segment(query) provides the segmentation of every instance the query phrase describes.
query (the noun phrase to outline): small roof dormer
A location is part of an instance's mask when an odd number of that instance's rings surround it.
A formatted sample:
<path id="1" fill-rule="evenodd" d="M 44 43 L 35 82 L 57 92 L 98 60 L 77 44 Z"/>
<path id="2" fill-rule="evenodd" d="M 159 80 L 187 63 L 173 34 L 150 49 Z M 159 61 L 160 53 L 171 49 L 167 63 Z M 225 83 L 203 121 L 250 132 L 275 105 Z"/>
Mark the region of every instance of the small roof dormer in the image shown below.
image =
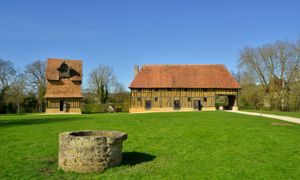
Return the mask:
<path id="1" fill-rule="evenodd" d="M 72 81 L 82 81 L 82 61 L 80 60 L 70 60 L 53 58 L 49 58 L 47 62 L 46 73 L 46 79 L 49 81 L 58 81 L 62 78 L 68 78 Z"/>
<path id="2" fill-rule="evenodd" d="M 69 78 L 70 76 L 70 71 L 71 69 L 64 61 L 60 66 L 60 67 L 56 69 L 59 71 L 59 77 L 62 78 Z"/>

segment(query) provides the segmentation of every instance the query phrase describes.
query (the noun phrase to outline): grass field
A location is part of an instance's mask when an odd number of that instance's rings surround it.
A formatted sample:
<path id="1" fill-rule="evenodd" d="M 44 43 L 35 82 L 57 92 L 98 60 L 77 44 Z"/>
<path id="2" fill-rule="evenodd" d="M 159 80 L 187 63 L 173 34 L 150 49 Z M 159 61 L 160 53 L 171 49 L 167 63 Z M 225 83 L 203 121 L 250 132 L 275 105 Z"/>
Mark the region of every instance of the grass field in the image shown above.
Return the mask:
<path id="1" fill-rule="evenodd" d="M 193 179 L 197 178 L 214 179 L 298 179 L 300 175 L 300 126 L 295 124 L 287 126 L 276 126 L 271 123 L 281 123 L 277 120 L 217 111 L 215 112 L 191 112 L 169 113 L 131 114 L 101 114 L 79 115 L 54 115 L 50 116 L 42 115 L 6 115 L 0 116 L 0 179 L 73 179 L 77 178 L 88 179 L 104 178 L 109 179 L 139 179 L 143 178 L 150 179 Z M 102 173 L 87 174 L 65 173 L 57 169 L 58 139 L 58 133 L 65 131 L 84 129 L 118 130 L 128 132 L 128 138 L 124 143 L 124 160 L 121 166 L 109 169 Z"/>
<path id="2" fill-rule="evenodd" d="M 296 111 L 288 112 L 279 111 L 263 110 L 241 110 L 243 111 L 254 112 L 267 114 L 271 114 L 283 116 L 288 116 L 293 117 L 300 118 L 300 111 Z"/>

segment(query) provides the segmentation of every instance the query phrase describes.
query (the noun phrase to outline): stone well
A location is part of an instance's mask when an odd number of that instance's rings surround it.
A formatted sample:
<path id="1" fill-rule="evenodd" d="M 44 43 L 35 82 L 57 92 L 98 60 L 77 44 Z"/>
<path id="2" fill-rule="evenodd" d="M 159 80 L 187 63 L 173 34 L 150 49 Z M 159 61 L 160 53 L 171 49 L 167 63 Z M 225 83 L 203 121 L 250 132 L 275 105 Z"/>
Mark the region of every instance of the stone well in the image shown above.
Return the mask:
<path id="1" fill-rule="evenodd" d="M 65 171 L 71 171 L 83 173 L 96 172 L 100 172 L 109 167 L 115 166 L 120 164 L 122 160 L 122 142 L 127 139 L 127 134 L 122 132 L 114 131 L 108 131 L 88 130 L 86 131 L 66 132 L 59 134 L 59 147 L 58 164 L 59 168 Z"/>

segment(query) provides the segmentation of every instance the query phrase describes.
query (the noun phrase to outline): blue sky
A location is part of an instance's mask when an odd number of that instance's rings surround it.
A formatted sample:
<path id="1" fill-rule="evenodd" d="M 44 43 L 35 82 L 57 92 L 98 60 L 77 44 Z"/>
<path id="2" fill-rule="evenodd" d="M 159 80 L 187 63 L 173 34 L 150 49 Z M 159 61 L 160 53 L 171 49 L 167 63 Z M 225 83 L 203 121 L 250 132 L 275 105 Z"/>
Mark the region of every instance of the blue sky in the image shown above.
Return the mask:
<path id="1" fill-rule="evenodd" d="M 84 86 L 87 86 L 88 73 L 95 67 L 100 64 L 112 66 L 117 74 L 119 81 L 127 87 L 133 78 L 133 64 L 225 64 L 228 69 L 236 71 L 236 62 L 239 57 L 239 51 L 246 46 L 257 46 L 278 40 L 289 40 L 294 41 L 300 37 L 300 1 L 294 0 L 271 1 L 256 0 L 242 1 L 190 0 L 126 0 L 112 1 L 93 0 L 81 1 L 71 0 L 52 0 L 46 1 L 18 0 L 0 0 L 0 58 L 12 61 L 20 71 L 26 65 L 36 60 L 45 60 L 50 57 L 72 59 L 82 59 L 84 63 Z"/>

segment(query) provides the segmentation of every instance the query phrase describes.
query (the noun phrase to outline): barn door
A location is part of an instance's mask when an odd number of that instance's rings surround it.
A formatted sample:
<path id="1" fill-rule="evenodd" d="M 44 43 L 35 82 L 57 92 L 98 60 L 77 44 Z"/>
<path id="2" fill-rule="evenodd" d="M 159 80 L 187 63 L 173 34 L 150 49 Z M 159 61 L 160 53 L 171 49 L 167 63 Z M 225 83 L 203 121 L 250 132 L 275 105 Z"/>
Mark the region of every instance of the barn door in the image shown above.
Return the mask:
<path id="1" fill-rule="evenodd" d="M 203 109 L 202 108 L 201 100 L 194 100 L 194 109 L 199 111 Z"/>
<path id="2" fill-rule="evenodd" d="M 60 100 L 60 111 L 63 111 L 64 109 L 64 101 L 62 100 Z"/>
<path id="3" fill-rule="evenodd" d="M 150 100 L 146 100 L 145 107 L 145 109 L 151 109 L 151 101 Z"/>
<path id="4" fill-rule="evenodd" d="M 180 109 L 181 108 L 180 101 L 181 100 L 174 100 L 174 109 Z"/>

